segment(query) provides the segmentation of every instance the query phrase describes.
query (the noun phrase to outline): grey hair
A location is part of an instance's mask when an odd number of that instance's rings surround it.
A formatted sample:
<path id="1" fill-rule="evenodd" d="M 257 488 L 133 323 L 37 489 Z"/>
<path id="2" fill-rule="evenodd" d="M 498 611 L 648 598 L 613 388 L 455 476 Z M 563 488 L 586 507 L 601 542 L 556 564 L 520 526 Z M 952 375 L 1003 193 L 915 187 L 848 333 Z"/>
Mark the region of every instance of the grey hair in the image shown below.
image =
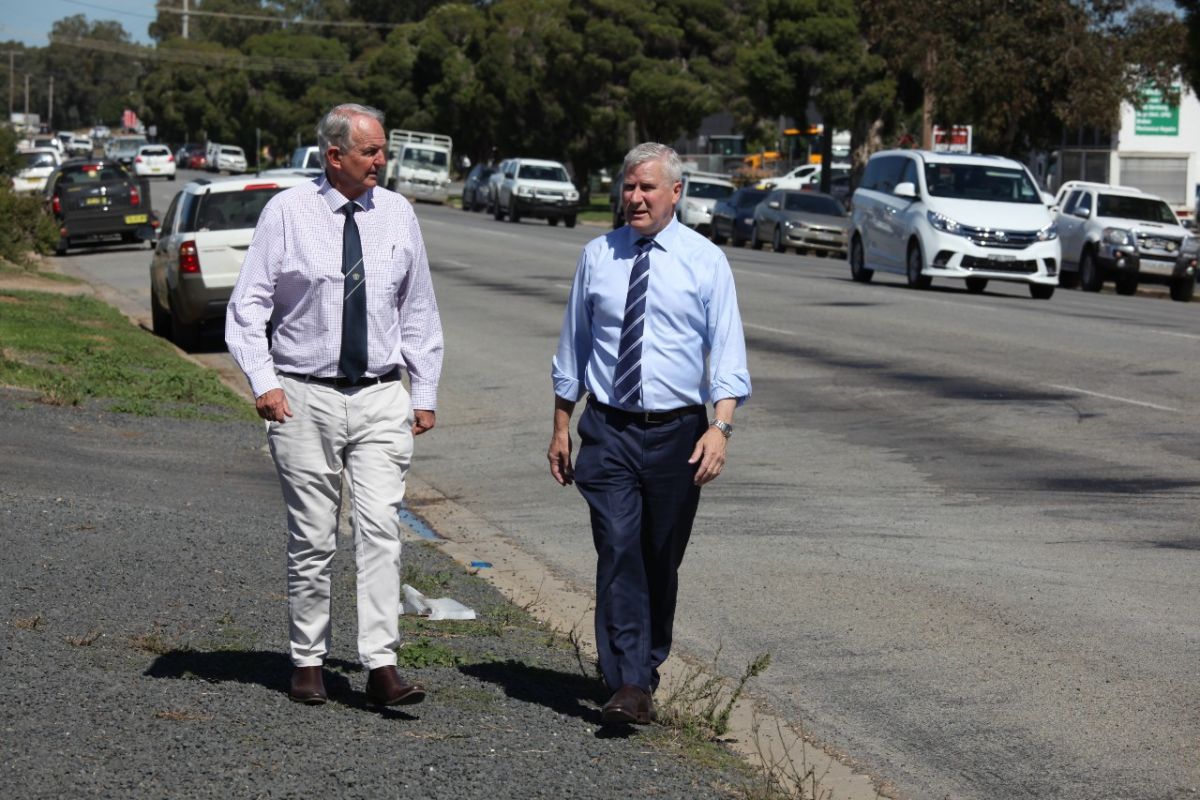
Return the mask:
<path id="1" fill-rule="evenodd" d="M 623 164 L 623 172 L 627 175 L 642 163 L 655 160 L 661 163 L 665 172 L 665 177 L 673 184 L 681 181 L 683 168 L 677 153 L 674 149 L 664 144 L 653 142 L 644 142 L 635 146 L 626 154 Z"/>
<path id="2" fill-rule="evenodd" d="M 348 150 L 352 145 L 353 122 L 356 117 L 365 115 L 375 119 L 382 126 L 384 122 L 384 114 L 374 107 L 351 103 L 337 105 L 328 111 L 317 124 L 316 128 L 318 155 L 322 168 L 326 167 L 326 152 L 330 145 L 336 146 L 341 150 Z"/>

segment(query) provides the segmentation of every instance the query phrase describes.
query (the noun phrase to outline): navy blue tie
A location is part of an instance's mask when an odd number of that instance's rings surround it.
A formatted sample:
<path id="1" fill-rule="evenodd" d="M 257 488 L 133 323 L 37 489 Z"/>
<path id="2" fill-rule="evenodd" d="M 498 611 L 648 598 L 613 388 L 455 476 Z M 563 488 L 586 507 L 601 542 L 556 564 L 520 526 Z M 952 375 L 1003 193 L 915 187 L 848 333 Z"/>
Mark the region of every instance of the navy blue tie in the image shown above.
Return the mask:
<path id="1" fill-rule="evenodd" d="M 365 274 L 360 236 L 354 217 L 356 206 L 353 201 L 343 205 L 342 210 L 346 217 L 343 234 L 342 273 L 344 277 L 343 315 L 339 369 L 344 377 L 352 381 L 357 381 L 363 377 L 368 365 L 367 320 Z"/>
<path id="2" fill-rule="evenodd" d="M 647 294 L 649 279 L 649 253 L 653 246 L 653 239 L 642 237 L 636 243 L 638 253 L 631 271 L 616 365 L 614 371 L 614 405 L 634 404 L 641 407 L 641 358 Z"/>

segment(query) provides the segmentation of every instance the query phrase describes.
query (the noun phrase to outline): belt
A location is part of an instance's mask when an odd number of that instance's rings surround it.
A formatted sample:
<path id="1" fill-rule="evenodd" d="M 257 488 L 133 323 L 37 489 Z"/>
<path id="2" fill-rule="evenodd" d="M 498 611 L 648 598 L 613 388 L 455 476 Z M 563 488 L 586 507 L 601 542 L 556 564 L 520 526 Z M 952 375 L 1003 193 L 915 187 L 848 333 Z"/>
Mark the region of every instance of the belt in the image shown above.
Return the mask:
<path id="1" fill-rule="evenodd" d="M 659 424 L 675 420 L 681 417 L 692 414 L 705 414 L 706 410 L 705 405 L 692 405 L 665 411 L 638 411 L 622 409 L 604 404 L 590 397 L 588 403 L 603 413 L 630 421 L 646 424 Z"/>
<path id="2" fill-rule="evenodd" d="M 357 388 L 396 381 L 400 379 L 402 373 L 398 367 L 394 367 L 393 369 L 382 375 L 375 377 L 363 377 L 355 381 L 344 377 L 324 377 L 286 372 L 281 371 L 280 374 L 302 382 L 313 383 L 340 389 Z"/>

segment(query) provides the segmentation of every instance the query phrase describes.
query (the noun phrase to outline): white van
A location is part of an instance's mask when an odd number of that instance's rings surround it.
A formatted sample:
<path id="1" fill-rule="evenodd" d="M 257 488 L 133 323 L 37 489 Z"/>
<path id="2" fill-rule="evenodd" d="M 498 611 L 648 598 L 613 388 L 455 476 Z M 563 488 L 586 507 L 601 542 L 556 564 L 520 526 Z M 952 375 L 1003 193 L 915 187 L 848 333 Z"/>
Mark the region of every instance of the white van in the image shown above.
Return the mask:
<path id="1" fill-rule="evenodd" d="M 876 270 L 904 274 L 910 288 L 926 289 L 935 277 L 962 279 L 971 293 L 982 293 L 990 280 L 1026 283 L 1034 299 L 1050 299 L 1059 282 L 1061 247 L 1052 206 L 1053 198 L 1042 193 L 1025 165 L 1002 157 L 910 150 L 891 150 L 873 154 L 854 195 L 849 260 L 853 280 L 868 283 Z"/>
<path id="2" fill-rule="evenodd" d="M 707 234 L 711 229 L 713 209 L 717 202 L 729 198 L 737 189 L 725 174 L 685 171 L 682 177 L 681 197 L 676 207 L 676 215 L 682 224 Z"/>

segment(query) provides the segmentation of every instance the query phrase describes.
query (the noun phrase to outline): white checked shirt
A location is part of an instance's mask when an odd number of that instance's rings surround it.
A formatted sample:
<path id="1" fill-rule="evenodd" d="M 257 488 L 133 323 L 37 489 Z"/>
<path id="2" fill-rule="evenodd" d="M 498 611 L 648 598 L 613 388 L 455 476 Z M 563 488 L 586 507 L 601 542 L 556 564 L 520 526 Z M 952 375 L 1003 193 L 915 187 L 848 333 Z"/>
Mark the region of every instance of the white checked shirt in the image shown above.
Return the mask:
<path id="1" fill-rule="evenodd" d="M 342 246 L 345 217 L 341 210 L 348 201 L 323 178 L 285 190 L 270 200 L 261 214 L 227 310 L 226 339 L 229 350 L 247 377 L 255 398 L 280 386 L 275 370 L 325 377 L 338 376 L 343 301 Z M 355 200 L 362 210 L 355 214 L 363 251 L 366 279 L 369 353 L 366 376 L 380 376 L 399 366 L 409 373 L 413 408 L 434 411 L 442 362 L 443 336 L 425 248 L 412 205 L 398 194 L 376 187 Z M 268 320 L 274 325 L 269 351 L 265 331 Z"/>

